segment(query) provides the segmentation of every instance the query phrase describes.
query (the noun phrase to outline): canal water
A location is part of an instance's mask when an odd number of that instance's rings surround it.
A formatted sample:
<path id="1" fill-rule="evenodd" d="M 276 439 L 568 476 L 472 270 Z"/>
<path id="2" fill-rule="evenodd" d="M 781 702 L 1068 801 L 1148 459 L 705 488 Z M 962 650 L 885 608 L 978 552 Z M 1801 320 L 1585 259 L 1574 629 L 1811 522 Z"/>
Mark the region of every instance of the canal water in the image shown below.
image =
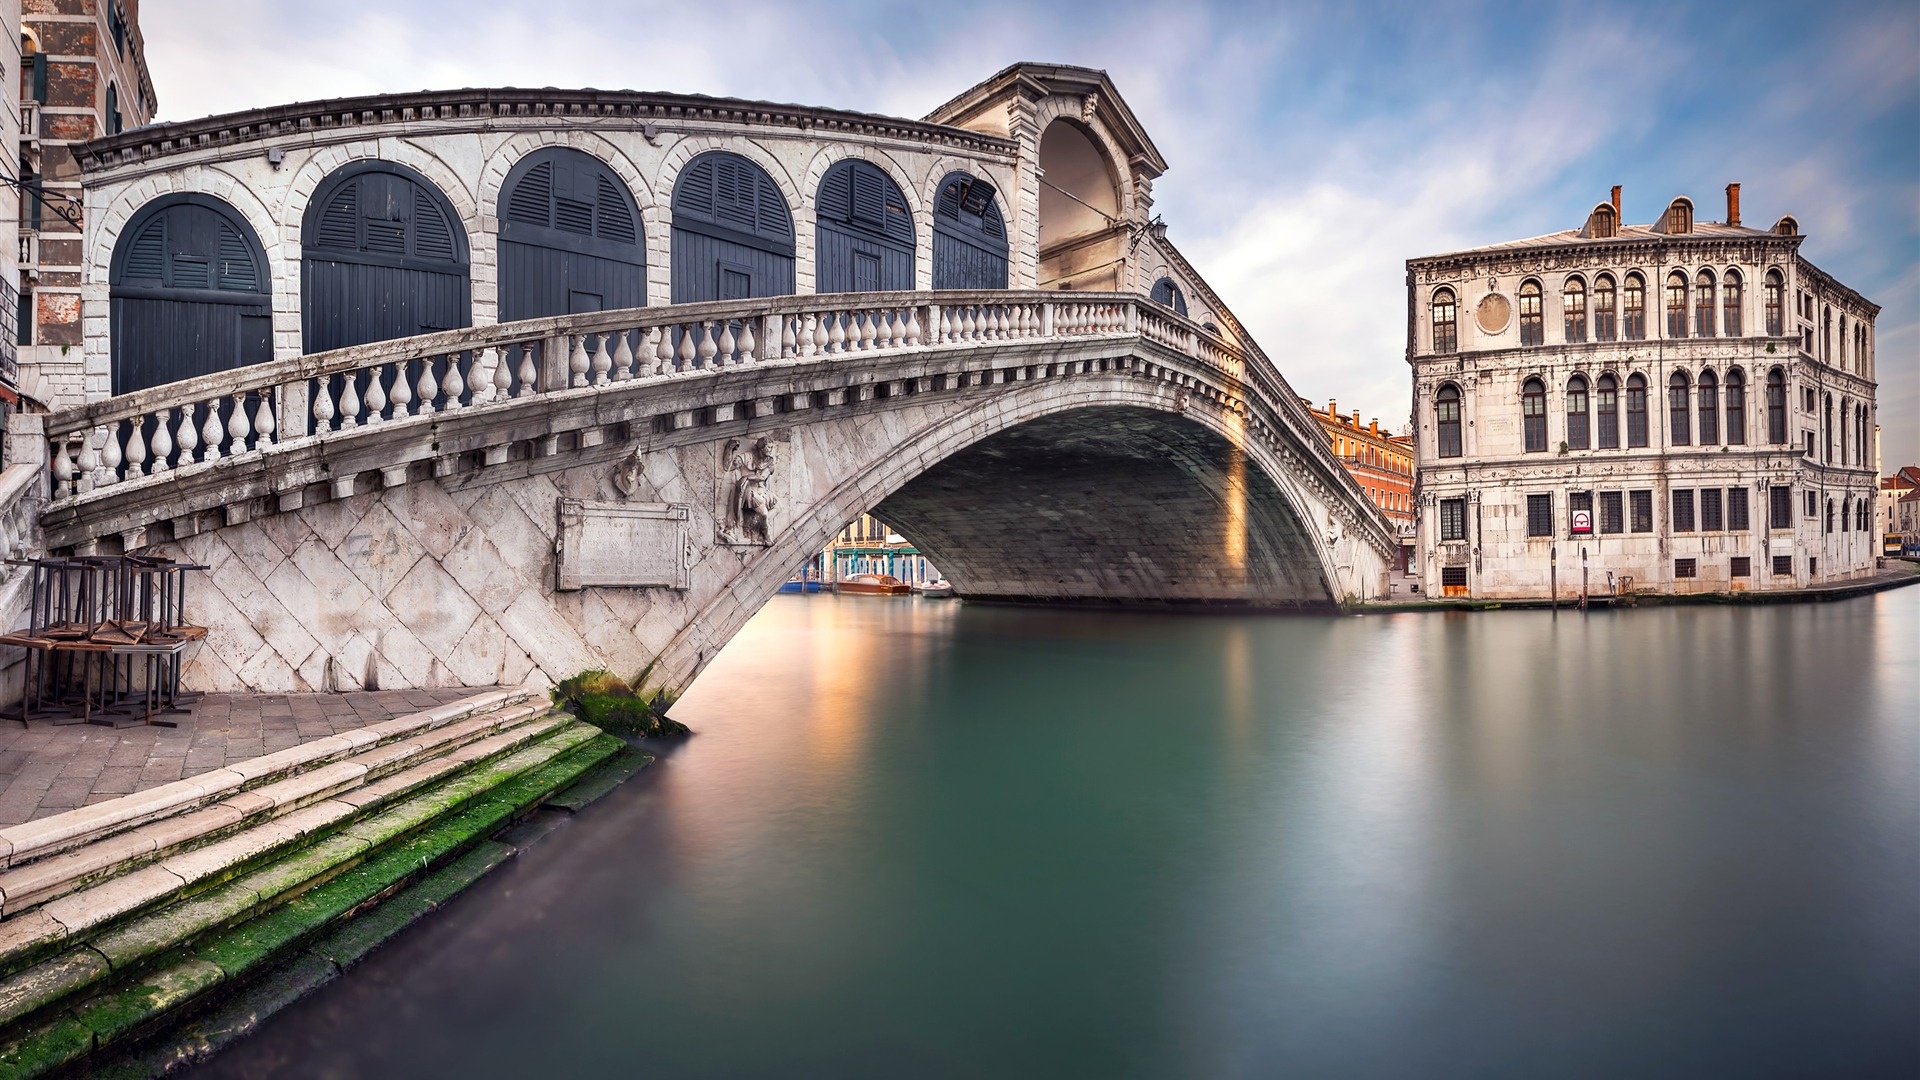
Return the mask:
<path id="1" fill-rule="evenodd" d="M 1049 611 L 923 600 L 780 596 L 755 618 L 673 710 L 697 735 L 456 902 L 201 1070 L 211 1076 L 654 1077 L 1704 1077 L 1920 1075 L 1920 587 L 1831 604 L 1345 617 L 1231 617 Z"/>

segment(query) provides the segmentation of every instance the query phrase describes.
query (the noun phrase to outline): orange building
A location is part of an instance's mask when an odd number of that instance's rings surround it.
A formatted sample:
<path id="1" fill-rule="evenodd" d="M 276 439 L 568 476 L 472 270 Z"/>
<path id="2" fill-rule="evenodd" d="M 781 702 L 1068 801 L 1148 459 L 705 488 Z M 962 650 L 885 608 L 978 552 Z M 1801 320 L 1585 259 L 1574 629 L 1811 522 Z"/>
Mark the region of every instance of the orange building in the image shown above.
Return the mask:
<path id="1" fill-rule="evenodd" d="M 1411 435 L 1397 436 L 1382 430 L 1377 417 L 1362 427 L 1357 409 L 1350 416 L 1340 415 L 1336 401 L 1330 401 L 1325 411 L 1308 406 L 1330 440 L 1333 450 L 1365 492 L 1373 499 L 1400 534 L 1400 552 L 1395 561 L 1399 567 L 1413 542 L 1415 518 L 1413 503 L 1414 461 Z"/>

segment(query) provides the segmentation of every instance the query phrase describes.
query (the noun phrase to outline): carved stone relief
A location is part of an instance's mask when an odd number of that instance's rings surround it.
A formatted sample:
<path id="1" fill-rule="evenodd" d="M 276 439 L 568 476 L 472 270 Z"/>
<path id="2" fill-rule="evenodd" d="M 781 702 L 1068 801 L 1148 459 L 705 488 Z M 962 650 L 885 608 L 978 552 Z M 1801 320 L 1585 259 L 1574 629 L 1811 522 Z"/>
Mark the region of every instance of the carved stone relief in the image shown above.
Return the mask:
<path id="1" fill-rule="evenodd" d="M 729 439 L 722 445 L 719 475 L 719 497 L 718 534 L 720 542 L 734 546 L 769 546 L 773 530 L 772 515 L 784 505 L 780 480 L 784 478 L 784 464 L 781 460 L 781 445 L 764 436 L 750 438 Z"/>
<path id="2" fill-rule="evenodd" d="M 690 534 L 691 507 L 664 503 L 605 503 L 563 498 L 558 500 L 559 532 L 556 542 L 557 590 L 567 591 L 593 587 L 662 587 L 680 590 L 690 589 L 694 554 Z"/>
<path id="3" fill-rule="evenodd" d="M 1487 333 L 1497 333 L 1505 329 L 1510 319 L 1511 305 L 1505 296 L 1499 293 L 1489 293 L 1479 302 L 1476 313 L 1476 320 L 1480 328 Z"/>

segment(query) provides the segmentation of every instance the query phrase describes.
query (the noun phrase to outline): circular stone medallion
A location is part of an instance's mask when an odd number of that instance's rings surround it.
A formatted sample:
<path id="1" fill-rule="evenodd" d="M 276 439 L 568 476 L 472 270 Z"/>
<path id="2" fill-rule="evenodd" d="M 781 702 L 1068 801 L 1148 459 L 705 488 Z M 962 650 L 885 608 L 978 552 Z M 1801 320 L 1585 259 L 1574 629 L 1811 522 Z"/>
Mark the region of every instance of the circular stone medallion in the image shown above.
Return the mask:
<path id="1" fill-rule="evenodd" d="M 1511 306 L 1506 297 L 1497 293 L 1490 293 L 1482 299 L 1477 308 L 1476 320 L 1482 331 L 1489 333 L 1498 333 L 1506 327 L 1510 318 Z"/>

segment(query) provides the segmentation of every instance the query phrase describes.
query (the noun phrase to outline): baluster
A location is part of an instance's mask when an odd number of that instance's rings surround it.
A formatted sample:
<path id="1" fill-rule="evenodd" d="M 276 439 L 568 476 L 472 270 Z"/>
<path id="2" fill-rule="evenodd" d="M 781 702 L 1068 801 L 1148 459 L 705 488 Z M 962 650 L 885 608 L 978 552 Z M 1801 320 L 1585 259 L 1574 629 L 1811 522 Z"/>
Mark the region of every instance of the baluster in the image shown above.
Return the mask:
<path id="1" fill-rule="evenodd" d="M 844 315 L 837 312 L 823 317 L 831 321 L 830 328 L 823 343 L 823 352 L 829 355 L 837 355 L 844 350 L 847 337 L 843 323 Z"/>
<path id="2" fill-rule="evenodd" d="M 395 361 L 394 368 L 395 375 L 390 395 L 392 406 L 391 418 L 398 420 L 410 414 L 409 406 L 413 399 L 412 385 L 407 375 L 408 360 Z"/>
<path id="3" fill-rule="evenodd" d="M 98 430 L 89 430 L 81 434 L 81 442 L 78 456 L 77 489 L 80 493 L 86 493 L 94 488 L 100 466 L 100 460 L 94 440 Z"/>
<path id="4" fill-rule="evenodd" d="M 207 416 L 201 427 L 203 452 L 202 461 L 217 461 L 223 456 L 222 449 L 226 442 L 226 431 L 220 413 L 221 399 L 216 398 L 206 403 Z"/>
<path id="5" fill-rule="evenodd" d="M 466 381 L 459 370 L 463 353 L 454 353 L 447 356 L 447 369 L 441 388 L 446 400 L 445 409 L 450 410 L 462 407 L 461 398 L 465 393 Z"/>
<path id="6" fill-rule="evenodd" d="M 258 436 L 255 444 L 262 447 L 273 444 L 276 427 L 273 404 L 270 399 L 277 394 L 263 388 L 259 394 L 259 403 L 256 409 L 254 420 L 254 428 Z"/>
<path id="7" fill-rule="evenodd" d="M 75 479 L 75 465 L 69 456 L 67 436 L 54 436 L 49 441 L 49 447 L 52 460 L 52 469 L 56 482 L 55 491 L 56 497 L 67 497 L 77 494 Z"/>
<path id="8" fill-rule="evenodd" d="M 200 442 L 198 430 L 194 419 L 195 405 L 181 406 L 179 419 L 175 434 L 179 448 L 179 452 L 176 463 L 181 467 L 190 466 L 196 459 L 195 451 Z M 329 420 L 333 414 L 333 404 L 329 395 L 323 392 L 319 398 L 325 402 L 326 414 Z"/>
<path id="9" fill-rule="evenodd" d="M 824 355 L 828 352 L 828 348 L 831 328 L 834 318 L 831 314 L 817 313 L 809 316 L 809 324 L 811 328 L 814 347 L 813 355 Z"/>
<path id="10" fill-rule="evenodd" d="M 574 342 L 569 359 L 570 386 L 579 387 L 587 385 L 587 376 L 591 366 L 586 346 L 585 334 L 574 337 Z"/>
<path id="11" fill-rule="evenodd" d="M 384 411 L 389 402 L 387 391 L 384 385 L 388 365 L 382 365 L 369 369 L 369 384 L 365 399 L 366 423 L 370 425 L 381 424 L 384 420 Z"/>
<path id="12" fill-rule="evenodd" d="M 591 335 L 595 340 L 598 347 L 590 353 L 589 383 L 595 386 L 602 386 L 609 382 L 612 363 L 610 335 L 603 340 L 597 335 Z M 585 343 L 589 335 L 582 335 L 582 348 L 585 349 Z"/>
<path id="13" fill-rule="evenodd" d="M 520 360 L 517 372 L 519 387 L 516 396 L 525 397 L 535 393 L 538 373 L 534 358 L 534 348 L 531 343 L 520 345 Z"/>
<path id="14" fill-rule="evenodd" d="M 997 328 L 997 338 L 1001 340 L 1007 340 L 1014 337 L 1014 325 L 1009 313 L 1009 306 L 1001 305 L 996 308 Z"/>
<path id="15" fill-rule="evenodd" d="M 756 338 L 754 332 L 754 327 L 759 318 L 749 318 L 743 321 L 742 330 L 738 344 L 739 352 L 739 362 L 744 363 L 752 363 L 757 359 L 756 352 Z"/>
<path id="16" fill-rule="evenodd" d="M 146 463 L 148 452 L 143 430 L 146 417 L 135 417 L 131 423 L 126 452 L 127 467 L 126 474 L 129 478 L 147 475 Z"/>
<path id="17" fill-rule="evenodd" d="M 103 471 L 101 482 L 104 487 L 118 482 L 120 478 L 120 469 L 123 459 L 119 438 L 119 425 L 116 421 L 103 427 Z"/>
<path id="18" fill-rule="evenodd" d="M 485 399 L 488 403 L 506 400 L 510 393 L 512 382 L 512 373 L 506 362 L 505 350 L 488 345 L 481 353 L 487 366 L 487 383 Z"/>
<path id="19" fill-rule="evenodd" d="M 802 358 L 810 358 L 815 354 L 816 348 L 814 324 L 815 316 L 810 313 L 794 316 L 797 338 L 794 354 Z"/>
<path id="20" fill-rule="evenodd" d="M 734 362 L 734 353 L 737 346 L 737 341 L 732 331 L 732 324 L 730 320 L 720 324 L 722 329 L 717 348 L 717 362 L 721 365 L 726 365 Z"/>
<path id="21" fill-rule="evenodd" d="M 245 408 L 245 395 L 237 392 L 232 398 L 232 405 L 227 423 L 227 431 L 229 443 L 229 457 L 240 454 L 246 451 L 246 442 L 251 432 Z"/>
<path id="22" fill-rule="evenodd" d="M 962 307 L 959 322 L 959 338 L 964 341 L 973 341 L 978 340 L 979 332 L 979 324 L 975 316 L 975 308 L 970 305 Z"/>
<path id="23" fill-rule="evenodd" d="M 651 351 L 654 358 L 653 374 L 662 375 L 671 372 L 675 367 L 676 350 L 672 326 L 660 326 L 650 330 Z"/>
<path id="24" fill-rule="evenodd" d="M 904 345 L 910 348 L 917 347 L 921 341 L 922 331 L 918 319 L 919 307 L 909 307 L 906 311 L 906 323 L 904 331 Z"/>
<path id="25" fill-rule="evenodd" d="M 679 336 L 678 346 L 674 353 L 675 363 L 673 368 L 677 371 L 690 370 L 696 357 L 694 336 L 698 331 L 696 324 L 680 324 L 675 329 Z"/>
<path id="26" fill-rule="evenodd" d="M 343 430 L 361 425 L 362 403 L 357 384 L 357 371 L 348 371 L 341 374 L 343 383 L 339 402 L 340 426 Z"/>
<path id="27" fill-rule="evenodd" d="M 631 331 L 623 329 L 615 332 L 612 337 L 615 341 L 615 350 L 613 356 L 613 373 L 615 381 L 624 381 L 634 378 L 633 366 L 634 356 L 631 344 Z"/>
<path id="28" fill-rule="evenodd" d="M 799 320 L 799 316 L 784 316 L 780 316 L 781 332 L 779 358 L 790 358 L 800 355 L 799 349 L 794 330 L 795 323 Z"/>
<path id="29" fill-rule="evenodd" d="M 173 409 L 164 409 L 155 415 L 156 427 L 152 443 L 153 459 L 152 473 L 156 474 L 168 471 L 172 466 L 172 458 L 175 448 L 175 444 L 171 430 Z"/>
<path id="30" fill-rule="evenodd" d="M 937 325 L 933 327 L 934 333 L 932 344 L 941 344 L 951 340 L 953 325 L 950 313 L 950 308 L 946 305 L 939 305 L 938 310 L 939 316 Z"/>
<path id="31" fill-rule="evenodd" d="M 879 336 L 877 323 L 878 313 L 874 311 L 866 311 L 861 314 L 859 346 L 862 351 L 869 351 L 875 348 Z"/>
<path id="32" fill-rule="evenodd" d="M 703 320 L 695 325 L 699 339 L 696 350 L 698 368 L 704 370 L 714 367 L 714 359 L 717 349 L 712 333 L 712 323 Z"/>
<path id="33" fill-rule="evenodd" d="M 439 390 L 434 371 L 435 357 L 420 357 L 421 372 L 416 388 L 418 396 L 416 415 L 425 415 L 435 411 L 435 403 Z"/>

